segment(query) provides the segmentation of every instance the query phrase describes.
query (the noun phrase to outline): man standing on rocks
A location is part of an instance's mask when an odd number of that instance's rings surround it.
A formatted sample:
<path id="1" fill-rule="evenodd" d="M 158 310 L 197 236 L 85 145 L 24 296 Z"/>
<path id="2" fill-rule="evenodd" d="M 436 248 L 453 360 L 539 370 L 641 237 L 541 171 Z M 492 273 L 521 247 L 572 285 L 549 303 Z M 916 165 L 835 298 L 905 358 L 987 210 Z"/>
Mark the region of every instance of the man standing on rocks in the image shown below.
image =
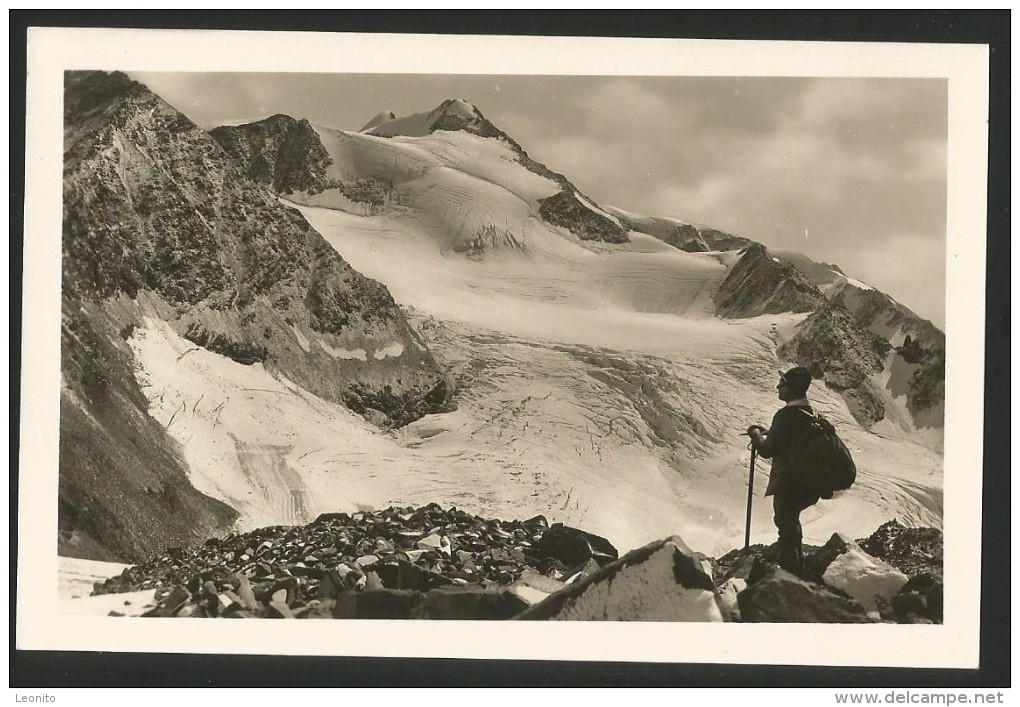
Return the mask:
<path id="1" fill-rule="evenodd" d="M 778 531 L 778 562 L 781 567 L 799 575 L 803 568 L 802 533 L 800 513 L 816 503 L 820 497 L 818 492 L 807 488 L 799 481 L 808 470 L 793 469 L 793 450 L 805 437 L 813 410 L 806 396 L 812 379 L 810 372 L 805 367 L 795 367 L 780 375 L 777 391 L 779 399 L 786 403 L 774 415 L 771 427 L 767 432 L 761 425 L 751 425 L 747 431 L 754 448 L 761 457 L 772 460 L 772 467 L 765 496 L 774 495 L 774 521 Z"/>

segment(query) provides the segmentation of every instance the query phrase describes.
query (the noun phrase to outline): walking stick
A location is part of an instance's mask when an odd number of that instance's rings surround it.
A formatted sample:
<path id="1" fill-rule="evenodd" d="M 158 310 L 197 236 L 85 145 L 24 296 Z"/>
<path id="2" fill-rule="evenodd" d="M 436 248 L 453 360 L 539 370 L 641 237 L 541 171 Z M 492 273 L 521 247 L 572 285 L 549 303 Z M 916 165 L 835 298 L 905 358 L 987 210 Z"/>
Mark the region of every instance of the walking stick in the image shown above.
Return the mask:
<path id="1" fill-rule="evenodd" d="M 754 469 L 757 452 L 752 441 L 749 445 L 751 452 L 747 502 L 745 540 L 744 549 L 748 549 L 749 545 L 751 519 L 754 475 Z"/>

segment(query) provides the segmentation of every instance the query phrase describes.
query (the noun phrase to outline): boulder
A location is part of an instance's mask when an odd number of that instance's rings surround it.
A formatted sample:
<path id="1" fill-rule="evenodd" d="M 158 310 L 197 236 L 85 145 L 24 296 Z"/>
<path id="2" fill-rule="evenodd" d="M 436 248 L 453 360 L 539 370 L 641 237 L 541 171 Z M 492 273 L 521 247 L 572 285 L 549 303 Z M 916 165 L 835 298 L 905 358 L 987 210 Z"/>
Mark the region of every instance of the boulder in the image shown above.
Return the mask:
<path id="1" fill-rule="evenodd" d="M 775 565 L 760 561 L 752 572 L 748 587 L 736 595 L 742 622 L 805 623 L 870 623 L 871 619 L 865 609 L 858 601 L 838 593 L 830 588 L 801 579 Z"/>
<path id="2" fill-rule="evenodd" d="M 541 574 L 532 570 L 526 570 L 515 583 L 516 584 L 533 588 L 548 594 L 556 593 L 567 586 L 566 583 Z"/>
<path id="3" fill-rule="evenodd" d="M 855 542 L 844 535 L 836 533 L 812 558 L 810 564 L 811 574 L 818 577 L 828 586 L 841 590 L 861 603 L 874 619 L 878 618 L 880 605 L 885 604 L 907 583 L 908 577 L 891 565 L 868 554 Z"/>
<path id="4" fill-rule="evenodd" d="M 901 623 L 913 623 L 930 622 L 942 624 L 943 618 L 943 583 L 939 578 L 930 573 L 924 573 L 910 579 L 891 600 L 891 605 L 897 621 Z"/>
<path id="5" fill-rule="evenodd" d="M 450 583 L 450 579 L 442 575 L 423 569 L 403 560 L 398 560 L 391 562 L 387 562 L 376 566 L 375 570 L 385 587 L 389 589 L 415 589 L 421 591 L 426 591 Z"/>
<path id="6" fill-rule="evenodd" d="M 559 561 L 567 567 L 581 565 L 589 559 L 594 559 L 601 567 L 618 559 L 619 553 L 607 539 L 574 528 L 557 523 L 543 533 L 536 549 L 542 555 Z"/>
<path id="7" fill-rule="evenodd" d="M 607 620 L 630 621 L 691 621 L 722 622 L 723 616 L 717 603 L 712 581 L 703 571 L 697 558 L 679 537 L 672 537 L 648 545 L 602 567 L 598 572 L 579 580 L 518 615 L 519 620 Z"/>

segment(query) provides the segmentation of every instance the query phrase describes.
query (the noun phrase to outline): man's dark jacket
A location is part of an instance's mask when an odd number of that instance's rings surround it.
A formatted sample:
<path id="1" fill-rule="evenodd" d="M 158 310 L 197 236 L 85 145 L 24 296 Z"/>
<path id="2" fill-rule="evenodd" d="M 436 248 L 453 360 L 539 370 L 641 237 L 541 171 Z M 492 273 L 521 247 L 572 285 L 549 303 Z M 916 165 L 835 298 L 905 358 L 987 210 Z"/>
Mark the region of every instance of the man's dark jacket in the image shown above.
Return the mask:
<path id="1" fill-rule="evenodd" d="M 786 495 L 803 494 L 806 490 L 796 477 L 811 470 L 793 470 L 792 465 L 791 452 L 805 437 L 809 425 L 810 419 L 807 413 L 814 413 L 807 400 L 799 400 L 779 409 L 774 415 L 770 429 L 763 443 L 756 446 L 759 455 L 764 458 L 773 460 L 768 484 L 764 495 Z"/>

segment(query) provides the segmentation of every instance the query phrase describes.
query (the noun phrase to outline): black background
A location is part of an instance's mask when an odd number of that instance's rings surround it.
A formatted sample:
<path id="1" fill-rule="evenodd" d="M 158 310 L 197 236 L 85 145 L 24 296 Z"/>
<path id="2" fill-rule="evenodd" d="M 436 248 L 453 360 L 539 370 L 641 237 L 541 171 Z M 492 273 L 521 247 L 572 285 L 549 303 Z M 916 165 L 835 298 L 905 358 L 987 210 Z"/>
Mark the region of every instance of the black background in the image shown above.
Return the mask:
<path id="1" fill-rule="evenodd" d="M 1009 460 L 1010 238 L 1010 11 L 590 11 L 215 11 L 181 10 L 177 11 L 10 11 L 10 440 L 11 469 L 17 469 L 20 427 L 21 285 L 23 239 L 26 31 L 29 26 L 158 28 L 570 36 L 592 36 L 952 43 L 977 43 L 990 45 L 990 107 L 985 368 L 985 425 L 980 669 L 976 670 L 893 669 L 731 665 L 350 658 L 16 651 L 17 473 L 10 479 L 10 687 L 481 686 L 880 687 L 1006 687 L 1010 685 L 1010 465 Z"/>

